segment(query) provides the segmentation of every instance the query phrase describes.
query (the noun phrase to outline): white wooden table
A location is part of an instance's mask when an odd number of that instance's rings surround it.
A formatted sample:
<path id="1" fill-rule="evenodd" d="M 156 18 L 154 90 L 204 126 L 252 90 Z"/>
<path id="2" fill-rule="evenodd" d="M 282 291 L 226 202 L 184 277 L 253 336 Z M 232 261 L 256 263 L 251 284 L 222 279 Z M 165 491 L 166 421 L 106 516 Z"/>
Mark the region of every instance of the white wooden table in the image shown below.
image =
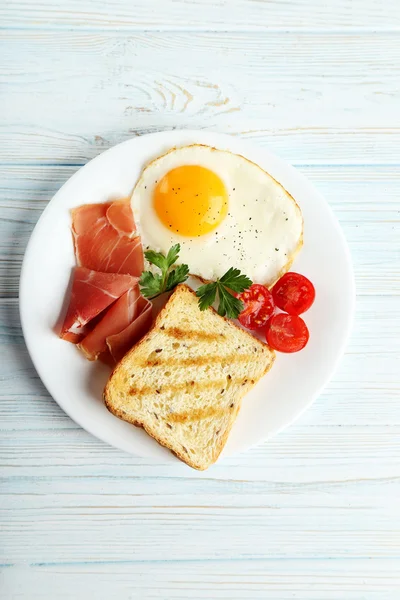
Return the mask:
<path id="1" fill-rule="evenodd" d="M 398 600 L 400 596 L 400 227 L 400 0 L 146 0 L 13 0 L 0 3 L 0 292 L 1 566 L 0 597 L 6 599 L 205 599 Z M 60 186 L 84 163 L 115 143 L 150 131 L 188 127 L 228 132 L 266 146 L 297 166 L 325 195 L 342 224 L 353 255 L 358 293 L 357 314 L 352 339 L 336 376 L 312 408 L 290 429 L 254 450 L 225 461 L 202 475 L 181 465 L 169 466 L 130 456 L 97 441 L 71 421 L 47 394 L 27 355 L 19 324 L 17 295 L 20 266 L 27 240 L 43 208 Z"/>

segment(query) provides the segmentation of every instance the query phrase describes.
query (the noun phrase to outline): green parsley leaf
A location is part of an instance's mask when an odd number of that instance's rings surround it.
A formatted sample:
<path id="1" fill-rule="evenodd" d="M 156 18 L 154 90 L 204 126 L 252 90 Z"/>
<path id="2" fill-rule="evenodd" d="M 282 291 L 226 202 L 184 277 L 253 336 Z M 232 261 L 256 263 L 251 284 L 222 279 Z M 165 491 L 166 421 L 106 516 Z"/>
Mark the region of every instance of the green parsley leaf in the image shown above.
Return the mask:
<path id="1" fill-rule="evenodd" d="M 147 250 L 144 254 L 147 261 L 161 269 L 162 271 L 169 267 L 167 267 L 167 262 L 166 258 L 162 253 L 158 253 L 152 250 Z"/>
<path id="2" fill-rule="evenodd" d="M 182 264 L 177 267 L 173 270 L 169 272 L 167 279 L 166 286 L 166 291 L 170 291 L 179 284 L 184 282 L 188 279 L 189 271 L 188 265 Z M 168 261 L 168 256 L 167 259 Z"/>
<path id="3" fill-rule="evenodd" d="M 214 303 L 216 297 L 217 287 L 217 282 L 214 283 L 206 284 L 198 288 L 196 294 L 199 298 L 199 307 L 201 311 L 203 311 Z"/>
<path id="4" fill-rule="evenodd" d="M 178 257 L 181 245 L 177 244 L 171 248 L 166 256 L 160 252 L 156 252 L 152 250 L 148 250 L 144 253 L 147 260 L 156 266 L 161 270 L 161 274 L 154 274 L 149 271 L 143 272 L 139 281 L 141 292 L 146 298 L 154 298 L 166 291 L 170 291 L 180 283 L 186 281 L 189 273 L 189 269 L 187 265 L 181 265 L 172 270 L 170 270 L 176 261 Z"/>
<path id="5" fill-rule="evenodd" d="M 149 272 L 143 272 L 139 280 L 139 284 L 141 288 L 142 295 L 148 298 L 151 298 L 159 295 L 162 284 L 162 276 L 158 274 L 154 274 L 148 271 Z"/>
<path id="6" fill-rule="evenodd" d="M 167 268 L 170 268 L 176 261 L 179 255 L 180 249 L 180 244 L 178 243 L 170 248 L 170 250 L 169 250 L 166 258 Z"/>
<path id="7" fill-rule="evenodd" d="M 239 269 L 231 268 L 220 278 L 220 283 L 226 287 L 236 292 L 242 292 L 248 288 L 252 285 L 252 281 L 248 277 L 241 273 Z"/>
<path id="8" fill-rule="evenodd" d="M 219 296 L 219 301 L 218 314 L 233 319 L 237 317 L 243 309 L 244 305 L 239 299 L 234 296 L 219 282 L 218 288 Z"/>
<path id="9" fill-rule="evenodd" d="M 252 285 L 252 281 L 244 275 L 242 275 L 238 269 L 230 268 L 221 278 L 214 282 L 199 287 L 196 294 L 199 298 L 199 308 L 203 311 L 214 303 L 217 293 L 219 302 L 217 311 L 220 316 L 226 316 L 233 319 L 238 317 L 243 308 L 243 303 L 230 292 L 230 290 L 241 292 Z"/>

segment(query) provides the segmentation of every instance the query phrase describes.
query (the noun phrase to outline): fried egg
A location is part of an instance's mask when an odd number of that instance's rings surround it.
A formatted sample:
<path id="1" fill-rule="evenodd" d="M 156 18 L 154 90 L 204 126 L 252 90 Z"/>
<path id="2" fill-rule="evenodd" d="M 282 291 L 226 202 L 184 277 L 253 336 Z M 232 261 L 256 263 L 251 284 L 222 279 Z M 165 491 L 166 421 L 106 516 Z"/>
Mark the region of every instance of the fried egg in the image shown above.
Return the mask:
<path id="1" fill-rule="evenodd" d="M 154 160 L 145 167 L 133 191 L 132 205 L 137 231 L 141 237 L 144 250 L 151 249 L 166 254 L 172 245 L 179 243 L 181 248 L 178 262 L 188 264 L 191 274 L 210 281 L 222 276 L 230 267 L 238 268 L 254 282 L 271 285 L 289 268 L 295 255 L 302 245 L 303 222 L 300 209 L 288 192 L 262 168 L 242 156 L 203 145 L 192 145 L 174 149 Z"/>

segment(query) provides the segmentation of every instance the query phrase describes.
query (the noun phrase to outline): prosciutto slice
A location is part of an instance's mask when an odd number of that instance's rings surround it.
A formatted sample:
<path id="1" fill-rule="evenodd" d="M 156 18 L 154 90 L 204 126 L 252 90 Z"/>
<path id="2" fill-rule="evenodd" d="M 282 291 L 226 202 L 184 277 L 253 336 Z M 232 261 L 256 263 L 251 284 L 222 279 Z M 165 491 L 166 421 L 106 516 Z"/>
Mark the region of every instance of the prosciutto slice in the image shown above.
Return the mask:
<path id="1" fill-rule="evenodd" d="M 106 340 L 107 337 L 119 333 L 131 324 L 135 316 L 137 300 L 140 294 L 138 285 L 124 294 L 107 310 L 102 318 L 94 328 L 83 340 L 78 346 L 89 360 L 96 360 L 99 356 L 108 351 Z"/>
<path id="2" fill-rule="evenodd" d="M 128 201 L 117 201 L 112 203 L 90 204 L 84 205 L 72 210 L 72 230 L 74 239 L 75 253 L 77 265 L 101 272 L 127 274 L 139 277 L 143 270 L 144 265 L 142 248 L 139 236 L 132 237 L 136 229 L 132 211 Z"/>
<path id="3" fill-rule="evenodd" d="M 136 231 L 136 227 L 131 207 L 129 201 L 124 200 L 122 201 L 116 201 L 111 204 L 107 210 L 106 215 L 108 221 L 113 228 L 121 234 L 132 238 Z"/>
<path id="4" fill-rule="evenodd" d="M 87 332 L 86 325 L 100 314 L 104 310 L 131 288 L 137 286 L 138 278 L 125 274 L 118 274 L 97 272 L 84 267 L 76 267 L 74 270 L 70 301 L 60 335 L 61 338 L 75 343 L 78 343 Z"/>
<path id="5" fill-rule="evenodd" d="M 130 325 L 118 333 L 107 337 L 106 341 L 112 358 L 117 362 L 147 333 L 151 326 L 153 318 L 152 315 L 152 303 L 140 295 L 135 303 L 134 312 L 134 316 Z"/>

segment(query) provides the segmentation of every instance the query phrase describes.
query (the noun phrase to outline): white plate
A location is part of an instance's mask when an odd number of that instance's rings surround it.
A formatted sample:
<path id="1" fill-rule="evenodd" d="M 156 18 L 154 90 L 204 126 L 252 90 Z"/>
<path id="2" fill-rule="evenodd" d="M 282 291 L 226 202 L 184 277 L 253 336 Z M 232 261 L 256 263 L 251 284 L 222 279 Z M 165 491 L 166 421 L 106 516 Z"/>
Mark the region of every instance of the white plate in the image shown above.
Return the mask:
<path id="1" fill-rule="evenodd" d="M 328 205 L 307 180 L 291 166 L 265 150 L 248 144 L 237 138 L 225 135 L 198 131 L 170 131 L 134 138 L 107 151 L 79 170 L 57 193 L 46 208 L 35 228 L 25 253 L 20 284 L 20 309 L 22 326 L 27 346 L 35 367 L 49 392 L 67 414 L 90 433 L 116 447 L 138 455 L 169 461 L 177 460 L 141 430 L 118 419 L 109 413 L 102 402 L 102 391 L 110 371 L 105 366 L 88 362 L 73 345 L 59 339 L 53 330 L 62 306 L 74 259 L 69 209 L 84 203 L 100 202 L 129 195 L 141 170 L 147 162 L 175 146 L 196 143 L 206 144 L 241 154 L 260 165 L 283 185 L 294 197 L 302 209 L 305 225 L 304 246 L 294 265 L 295 270 L 308 276 L 314 283 L 317 296 L 313 307 L 304 315 L 310 331 L 310 342 L 302 352 L 290 355 L 279 354 L 272 370 L 244 399 L 241 410 L 223 454 L 232 455 L 266 439 L 291 423 L 309 406 L 329 380 L 343 352 L 353 317 L 355 291 L 350 255 L 342 232 Z"/>

